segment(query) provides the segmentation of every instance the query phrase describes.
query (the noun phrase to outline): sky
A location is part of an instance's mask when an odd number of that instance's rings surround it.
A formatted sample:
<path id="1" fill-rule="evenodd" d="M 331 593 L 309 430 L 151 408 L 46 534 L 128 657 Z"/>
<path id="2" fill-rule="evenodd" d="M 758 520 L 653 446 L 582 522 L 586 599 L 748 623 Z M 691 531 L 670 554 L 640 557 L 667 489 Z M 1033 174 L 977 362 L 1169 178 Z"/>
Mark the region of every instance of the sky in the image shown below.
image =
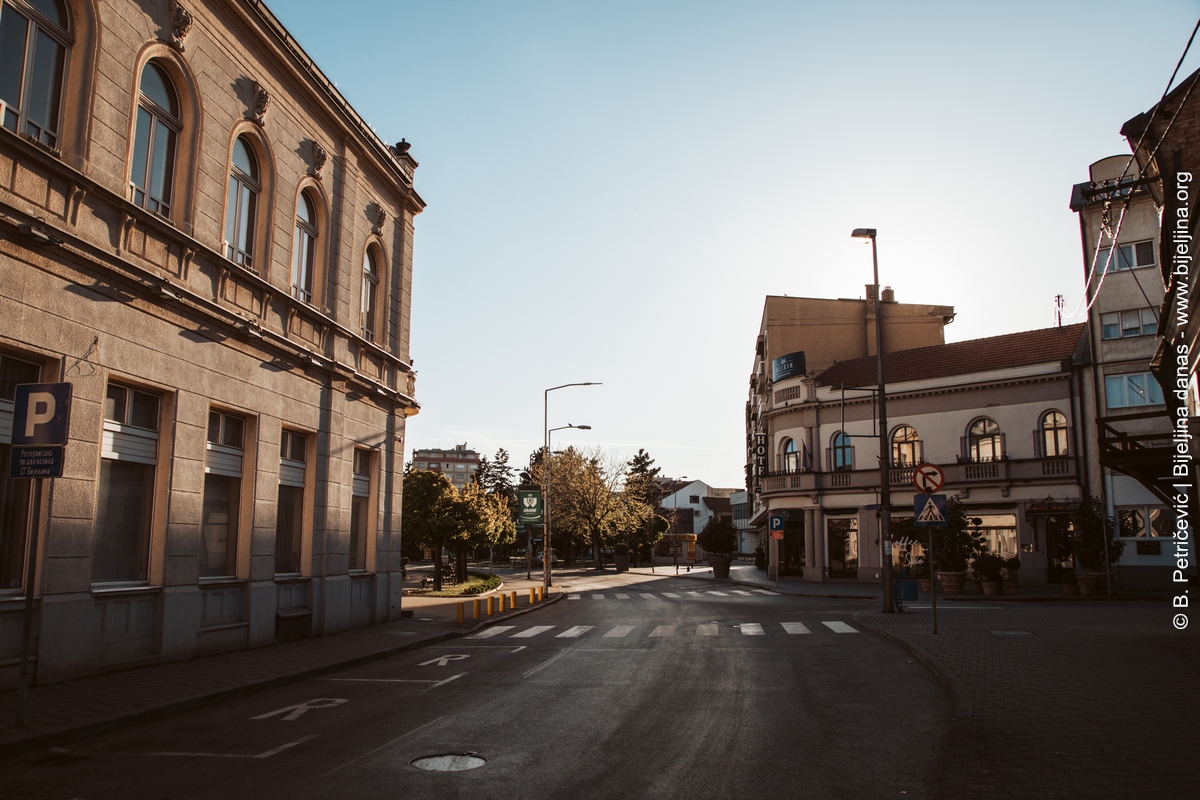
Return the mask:
<path id="1" fill-rule="evenodd" d="M 854 227 L 877 227 L 881 283 L 894 287 L 897 301 L 954 305 L 957 315 L 945 338 L 958 341 L 1054 325 L 1054 296 L 1064 294 L 1068 313 L 1079 306 L 1084 274 L 1077 218 L 1068 207 L 1071 185 L 1087 180 L 1089 163 L 1130 149 L 1118 132 L 1125 121 L 1157 103 L 1200 12 L 1200 2 L 829 3 L 825 2 L 396 2 L 328 2 L 270 0 L 272 9 L 383 140 L 411 142 L 418 192 L 428 205 L 415 224 L 411 346 L 421 413 L 408 422 L 406 450 L 464 444 L 489 456 L 503 446 L 520 465 L 543 440 L 543 390 L 566 382 L 603 382 L 550 393 L 549 425 L 592 425 L 554 434 L 554 445 L 598 446 L 622 460 L 645 448 L 665 473 L 732 488 L 744 483 L 744 407 L 765 295 L 860 298 L 871 279 L 870 248 L 848 236 Z M 1200 67 L 1200 43 L 1184 62 L 1180 78 Z"/>

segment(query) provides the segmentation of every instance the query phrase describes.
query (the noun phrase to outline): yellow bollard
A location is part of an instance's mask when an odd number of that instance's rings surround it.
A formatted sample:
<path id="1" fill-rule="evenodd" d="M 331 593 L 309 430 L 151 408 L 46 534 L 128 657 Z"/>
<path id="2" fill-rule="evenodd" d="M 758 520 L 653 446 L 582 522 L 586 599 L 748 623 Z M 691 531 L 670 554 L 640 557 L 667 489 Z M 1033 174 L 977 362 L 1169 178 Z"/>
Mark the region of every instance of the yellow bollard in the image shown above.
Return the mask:
<path id="1" fill-rule="evenodd" d="M 538 599 L 538 603 L 543 602 L 545 598 L 544 587 L 537 587 Z"/>
<path id="2" fill-rule="evenodd" d="M 506 610 L 506 595 L 502 593 L 498 595 L 499 609 L 499 613 L 504 613 Z"/>
<path id="3" fill-rule="evenodd" d="M 481 599 L 477 597 L 473 602 L 473 609 L 474 619 L 479 620 L 482 615 L 482 606 Z"/>
<path id="4" fill-rule="evenodd" d="M 488 616 L 492 616 L 495 612 L 494 604 L 495 600 L 494 596 L 488 595 L 486 599 L 486 612 Z"/>
<path id="5" fill-rule="evenodd" d="M 532 606 L 536 601 L 536 591 L 534 587 L 530 587 L 529 592 L 529 602 Z"/>
<path id="6" fill-rule="evenodd" d="M 511 607 L 514 611 L 517 606 L 517 593 L 514 589 L 511 593 Z"/>
<path id="7" fill-rule="evenodd" d="M 459 602 L 457 605 L 457 623 L 460 625 L 464 624 L 465 620 L 465 602 Z"/>

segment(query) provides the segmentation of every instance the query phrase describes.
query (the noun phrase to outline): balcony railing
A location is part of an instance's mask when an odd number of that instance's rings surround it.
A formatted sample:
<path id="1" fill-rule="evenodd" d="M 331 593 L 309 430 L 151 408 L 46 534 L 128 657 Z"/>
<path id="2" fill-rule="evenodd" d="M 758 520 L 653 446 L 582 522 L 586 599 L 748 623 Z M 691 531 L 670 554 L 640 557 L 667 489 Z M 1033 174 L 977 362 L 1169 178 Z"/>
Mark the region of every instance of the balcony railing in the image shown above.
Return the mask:
<path id="1" fill-rule="evenodd" d="M 1059 483 L 1064 479 L 1073 479 L 1075 475 L 1075 459 L 1071 457 L 1055 457 L 1044 459 L 1027 459 L 941 465 L 947 479 L 944 491 L 952 495 L 956 488 L 988 483 L 1006 485 L 1014 481 L 1037 483 Z M 763 495 L 810 492 L 835 489 L 876 490 L 879 485 L 879 471 L 875 469 L 826 472 L 770 473 L 762 478 Z M 895 491 L 910 487 L 915 467 L 903 466 L 889 468 L 889 480 Z"/>

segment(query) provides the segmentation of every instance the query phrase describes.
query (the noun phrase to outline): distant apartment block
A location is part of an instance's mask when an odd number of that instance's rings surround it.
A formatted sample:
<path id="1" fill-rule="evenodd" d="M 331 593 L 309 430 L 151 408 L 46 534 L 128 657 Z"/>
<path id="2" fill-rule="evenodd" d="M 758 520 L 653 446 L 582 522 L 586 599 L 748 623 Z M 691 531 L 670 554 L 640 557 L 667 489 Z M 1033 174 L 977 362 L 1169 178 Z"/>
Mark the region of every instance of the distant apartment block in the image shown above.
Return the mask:
<path id="1" fill-rule="evenodd" d="M 415 450 L 413 457 L 413 468 L 436 472 L 444 474 L 456 488 L 461 488 L 467 484 L 480 467 L 480 454 L 463 443 L 449 450 L 437 449 Z"/>

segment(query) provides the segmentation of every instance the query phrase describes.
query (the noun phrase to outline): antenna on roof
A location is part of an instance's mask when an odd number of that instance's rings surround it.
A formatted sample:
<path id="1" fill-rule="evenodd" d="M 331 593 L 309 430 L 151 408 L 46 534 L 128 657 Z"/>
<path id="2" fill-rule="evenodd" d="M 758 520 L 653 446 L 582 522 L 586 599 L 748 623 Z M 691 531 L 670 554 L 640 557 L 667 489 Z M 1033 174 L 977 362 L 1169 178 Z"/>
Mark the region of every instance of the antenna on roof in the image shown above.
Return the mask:
<path id="1" fill-rule="evenodd" d="M 1065 303 L 1064 295 L 1059 294 L 1054 297 L 1055 303 L 1055 327 L 1061 327 L 1062 323 L 1062 316 Z"/>

